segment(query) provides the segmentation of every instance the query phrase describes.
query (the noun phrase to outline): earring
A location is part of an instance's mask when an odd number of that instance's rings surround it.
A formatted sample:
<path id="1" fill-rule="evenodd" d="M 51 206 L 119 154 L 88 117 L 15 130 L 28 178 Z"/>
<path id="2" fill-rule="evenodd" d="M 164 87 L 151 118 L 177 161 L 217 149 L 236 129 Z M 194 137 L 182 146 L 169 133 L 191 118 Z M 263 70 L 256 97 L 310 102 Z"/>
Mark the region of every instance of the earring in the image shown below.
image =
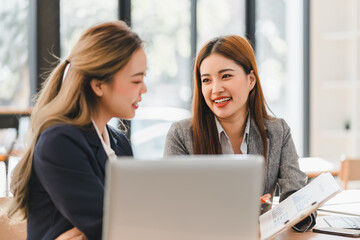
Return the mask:
<path id="1" fill-rule="evenodd" d="M 100 97 L 101 96 L 104 94 L 101 92 L 98 93 Z"/>

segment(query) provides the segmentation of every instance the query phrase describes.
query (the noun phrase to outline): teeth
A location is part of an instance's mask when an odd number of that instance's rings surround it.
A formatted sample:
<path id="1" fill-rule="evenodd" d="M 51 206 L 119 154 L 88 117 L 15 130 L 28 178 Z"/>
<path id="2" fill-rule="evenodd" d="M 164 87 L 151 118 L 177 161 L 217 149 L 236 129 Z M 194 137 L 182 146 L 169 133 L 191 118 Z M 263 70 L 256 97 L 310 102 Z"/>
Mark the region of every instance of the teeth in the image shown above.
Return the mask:
<path id="1" fill-rule="evenodd" d="M 221 98 L 223 99 L 218 99 L 213 102 L 217 103 L 222 103 L 230 100 L 232 98 Z"/>

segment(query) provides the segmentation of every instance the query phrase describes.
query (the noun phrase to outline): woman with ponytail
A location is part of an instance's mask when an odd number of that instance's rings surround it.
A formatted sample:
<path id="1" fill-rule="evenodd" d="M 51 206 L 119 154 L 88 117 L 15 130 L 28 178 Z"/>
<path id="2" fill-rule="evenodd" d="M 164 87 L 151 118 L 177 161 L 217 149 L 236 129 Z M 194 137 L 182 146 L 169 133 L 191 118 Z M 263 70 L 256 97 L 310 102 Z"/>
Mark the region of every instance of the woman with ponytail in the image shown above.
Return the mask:
<path id="1" fill-rule="evenodd" d="M 107 125 L 108 121 L 113 117 L 130 120 L 134 115 L 143 94 L 147 91 L 144 81 L 146 70 L 146 58 L 142 45 L 142 41 L 122 20 L 98 25 L 87 30 L 74 46 L 67 60 L 61 61 L 48 77 L 38 95 L 31 117 L 31 128 L 30 141 L 25 153 L 13 173 L 11 184 L 11 190 L 15 198 L 9 213 L 10 217 L 19 213 L 27 220 L 27 239 L 54 239 L 61 235 L 58 239 L 101 239 L 102 227 L 105 164 L 108 159 L 113 159 L 119 156 L 132 156 L 131 146 L 123 133 Z"/>
<path id="2" fill-rule="evenodd" d="M 213 39 L 206 43 L 200 50 L 196 58 L 194 69 L 194 85 L 192 109 L 192 118 L 173 123 L 168 133 L 165 146 L 164 155 L 205 154 L 252 154 L 263 155 L 265 162 L 263 195 L 270 193 L 272 198 L 277 184 L 280 189 L 280 202 L 294 192 L 305 186 L 307 179 L 306 175 L 299 170 L 298 157 L 291 135 L 290 129 L 284 120 L 269 116 L 266 109 L 267 105 L 263 94 L 258 73 L 254 52 L 249 42 L 244 38 L 235 35 L 231 35 Z M 304 231 L 311 227 L 315 224 L 315 215 L 312 214 L 294 229 Z M 271 205 L 262 205 L 262 213 L 270 209 Z"/>

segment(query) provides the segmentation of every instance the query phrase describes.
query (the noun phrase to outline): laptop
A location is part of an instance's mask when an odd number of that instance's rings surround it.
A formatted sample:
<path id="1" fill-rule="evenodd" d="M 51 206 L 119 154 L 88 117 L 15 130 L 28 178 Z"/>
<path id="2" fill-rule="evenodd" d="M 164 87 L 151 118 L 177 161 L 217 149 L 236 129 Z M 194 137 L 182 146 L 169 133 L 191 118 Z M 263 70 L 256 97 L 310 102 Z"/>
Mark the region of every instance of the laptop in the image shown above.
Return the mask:
<path id="1" fill-rule="evenodd" d="M 320 211 L 325 212 L 328 216 L 321 216 L 317 217 L 317 224 L 313 230 L 319 232 L 324 232 L 326 231 L 330 233 L 335 232 L 341 235 L 349 236 L 350 233 L 353 233 L 352 237 L 360 237 L 360 200 L 359 202 L 360 194 L 360 190 L 344 190 L 318 209 Z"/>
<path id="2" fill-rule="evenodd" d="M 360 217 L 352 216 L 322 216 L 323 220 L 326 224 L 328 227 L 339 228 L 344 228 L 351 229 L 360 230 Z"/>
<path id="3" fill-rule="evenodd" d="M 360 217 L 356 216 L 347 216 L 345 215 L 335 216 L 330 215 L 332 216 L 323 216 L 317 217 L 317 223 L 313 230 L 315 232 L 342 236 L 346 236 L 356 238 L 360 238 Z"/>
<path id="4" fill-rule="evenodd" d="M 124 239 L 131 240 L 155 239 L 160 240 L 212 240 L 259 239 L 258 220 L 260 208 L 260 197 L 262 189 L 263 173 L 263 157 L 252 155 L 193 155 L 191 156 L 175 156 L 152 160 L 138 160 L 131 158 L 120 158 L 116 161 L 109 161 L 107 165 L 104 206 L 103 239 L 110 240 Z"/>

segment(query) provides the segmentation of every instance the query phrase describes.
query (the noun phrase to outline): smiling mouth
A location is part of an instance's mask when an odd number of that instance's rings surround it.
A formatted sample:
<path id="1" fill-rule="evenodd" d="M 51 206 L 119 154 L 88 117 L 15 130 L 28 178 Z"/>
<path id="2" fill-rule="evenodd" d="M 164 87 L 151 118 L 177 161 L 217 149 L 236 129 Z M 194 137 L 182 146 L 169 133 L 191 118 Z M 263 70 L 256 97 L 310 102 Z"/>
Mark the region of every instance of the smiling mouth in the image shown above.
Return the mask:
<path id="1" fill-rule="evenodd" d="M 139 107 L 137 102 L 136 104 L 132 104 L 133 108 L 137 109 Z"/>
<path id="2" fill-rule="evenodd" d="M 214 100 L 212 101 L 218 104 L 224 103 L 229 101 L 233 98 L 229 97 L 225 97 L 227 98 L 222 98 Z"/>

